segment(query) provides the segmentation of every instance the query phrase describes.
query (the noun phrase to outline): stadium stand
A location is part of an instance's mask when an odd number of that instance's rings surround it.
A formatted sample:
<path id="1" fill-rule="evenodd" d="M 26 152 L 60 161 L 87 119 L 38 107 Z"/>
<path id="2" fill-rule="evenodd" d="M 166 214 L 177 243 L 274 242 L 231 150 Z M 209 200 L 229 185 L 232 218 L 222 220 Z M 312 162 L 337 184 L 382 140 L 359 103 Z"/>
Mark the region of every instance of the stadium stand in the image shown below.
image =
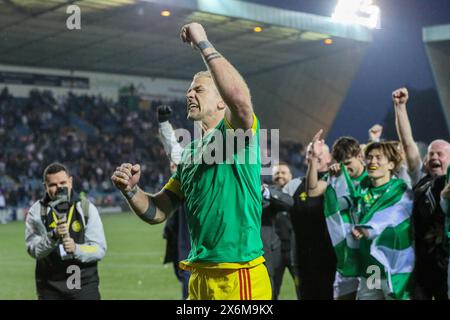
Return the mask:
<path id="1" fill-rule="evenodd" d="M 99 96 L 79 95 L 69 94 L 61 98 L 55 98 L 51 91 L 32 90 L 27 98 L 14 98 L 5 86 L 0 95 L 0 142 L 4 147 L 4 151 L 0 156 L 0 189 L 4 191 L 9 208 L 26 208 L 42 196 L 42 171 L 47 164 L 57 160 L 73 168 L 75 191 L 86 192 L 97 206 L 103 207 L 123 205 L 120 194 L 114 190 L 110 181 L 110 175 L 121 162 L 134 161 L 141 163 L 143 167 L 142 186 L 145 190 L 156 191 L 160 189 L 169 175 L 169 166 L 162 147 L 158 139 L 158 129 L 155 111 L 162 101 L 153 101 L 149 108 L 136 108 L 130 113 L 126 101 L 113 101 Z M 280 146 L 280 159 L 289 159 L 297 175 L 305 172 L 303 143 L 291 141 L 283 141 Z M 176 111 L 171 121 L 176 128 L 189 128 L 192 132 L 192 123 L 184 118 L 185 102 L 181 100 L 165 101 L 163 103 L 172 105 Z"/>

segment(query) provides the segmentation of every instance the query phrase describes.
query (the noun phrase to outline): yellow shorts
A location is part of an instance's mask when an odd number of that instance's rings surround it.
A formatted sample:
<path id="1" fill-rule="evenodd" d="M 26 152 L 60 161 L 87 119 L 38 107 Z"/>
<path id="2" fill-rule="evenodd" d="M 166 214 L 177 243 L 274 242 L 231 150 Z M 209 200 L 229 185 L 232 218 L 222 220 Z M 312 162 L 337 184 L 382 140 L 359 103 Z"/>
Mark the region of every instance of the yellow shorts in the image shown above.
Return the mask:
<path id="1" fill-rule="evenodd" d="M 272 292 L 270 280 L 266 266 L 262 263 L 252 267 L 236 269 L 200 268 L 192 268 L 189 283 L 189 300 L 272 300 Z"/>

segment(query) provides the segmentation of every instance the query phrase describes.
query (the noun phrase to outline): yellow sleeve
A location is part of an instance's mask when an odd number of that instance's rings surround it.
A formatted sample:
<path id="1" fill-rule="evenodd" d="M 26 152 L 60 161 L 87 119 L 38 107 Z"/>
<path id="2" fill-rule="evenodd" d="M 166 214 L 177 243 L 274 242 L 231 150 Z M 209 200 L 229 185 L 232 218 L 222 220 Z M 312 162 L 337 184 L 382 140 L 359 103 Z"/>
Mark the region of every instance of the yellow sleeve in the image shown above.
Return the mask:
<path id="1" fill-rule="evenodd" d="M 253 113 L 253 117 L 252 132 L 253 136 L 255 134 L 258 127 L 258 119 L 255 114 L 256 113 Z M 225 116 L 224 119 L 224 123 L 226 128 L 229 129 L 235 130 L 231 124 Z"/>
<path id="2" fill-rule="evenodd" d="M 178 179 L 170 178 L 163 188 L 165 190 L 166 190 L 170 191 L 175 194 L 181 199 L 185 198 L 181 190 L 181 185 Z"/>

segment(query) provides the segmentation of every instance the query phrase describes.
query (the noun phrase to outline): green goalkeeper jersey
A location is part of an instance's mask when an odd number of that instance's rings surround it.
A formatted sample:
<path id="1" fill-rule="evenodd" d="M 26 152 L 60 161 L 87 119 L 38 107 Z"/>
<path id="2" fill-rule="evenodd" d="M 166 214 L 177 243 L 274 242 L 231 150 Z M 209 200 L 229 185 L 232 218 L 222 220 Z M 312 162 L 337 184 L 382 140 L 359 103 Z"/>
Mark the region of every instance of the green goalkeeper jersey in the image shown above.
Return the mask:
<path id="1" fill-rule="evenodd" d="M 259 122 L 254 114 L 252 128 L 246 138 L 233 136 L 238 130 L 234 130 L 225 118 L 215 128 L 200 139 L 196 139 L 184 149 L 181 161 L 175 173 L 164 188 L 176 194 L 184 201 L 187 211 L 187 217 L 191 240 L 191 250 L 187 260 L 191 263 L 203 262 L 208 263 L 239 262 L 247 262 L 263 255 L 260 232 L 262 207 L 261 184 L 260 176 L 261 170 L 261 165 L 259 139 Z M 215 163 L 211 163 L 211 157 L 215 157 Z"/>

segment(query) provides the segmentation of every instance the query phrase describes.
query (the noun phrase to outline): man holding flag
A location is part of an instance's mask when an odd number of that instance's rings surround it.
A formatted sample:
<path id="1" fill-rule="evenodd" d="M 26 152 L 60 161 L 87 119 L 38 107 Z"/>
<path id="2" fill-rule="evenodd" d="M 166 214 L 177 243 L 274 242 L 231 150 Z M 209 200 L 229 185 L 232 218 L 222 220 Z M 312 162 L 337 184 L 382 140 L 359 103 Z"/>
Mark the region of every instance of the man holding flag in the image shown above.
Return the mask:
<path id="1" fill-rule="evenodd" d="M 347 184 L 341 185 L 337 184 L 328 186 L 325 196 L 325 213 L 328 227 L 338 261 L 338 270 L 344 277 L 359 276 L 361 281 L 358 290 L 358 299 L 409 299 L 408 291 L 414 262 L 414 252 L 412 248 L 411 223 L 412 200 L 407 190 L 405 181 L 394 178 L 394 173 L 401 161 L 401 156 L 397 144 L 390 142 L 370 143 L 364 151 L 367 161 L 370 183 L 364 182 L 355 187 L 345 167 L 341 167 Z M 318 134 L 313 141 L 313 158 L 320 154 L 321 146 L 323 142 Z M 341 188 L 347 189 L 347 195 L 343 196 Z"/>
<path id="2" fill-rule="evenodd" d="M 360 209 L 356 214 L 358 219 L 352 232 L 353 237 L 360 241 L 360 252 L 362 277 L 358 291 L 358 299 L 363 300 L 393 299 L 402 300 L 410 298 L 409 292 L 415 257 L 412 242 L 411 216 L 412 212 L 412 198 L 404 181 L 394 177 L 402 160 L 398 144 L 394 142 L 370 143 L 365 150 L 367 169 L 371 182 L 371 186 L 367 188 L 361 187 L 351 196 L 354 203 L 351 207 Z M 377 276 L 377 266 L 380 270 L 381 282 L 370 283 L 371 273 Z"/>
<path id="3" fill-rule="evenodd" d="M 341 197 L 349 194 L 345 178 L 340 167 L 344 167 L 355 188 L 361 184 L 369 185 L 370 183 L 365 167 L 363 156 L 359 142 L 352 137 L 345 136 L 337 139 L 333 145 L 332 152 L 332 157 L 337 163 L 330 168 L 330 172 L 337 174 L 333 175 L 327 175 L 318 181 L 316 172 L 318 167 L 316 157 L 308 158 L 309 162 L 307 184 L 308 196 L 314 198 L 318 197 L 326 193 L 328 185 L 332 186 L 328 192 L 334 192 L 336 197 Z M 339 246 L 345 251 L 338 255 L 334 284 L 334 300 L 355 300 L 359 283 L 358 276 L 354 269 L 355 265 L 353 257 L 355 252 L 351 249 L 356 246 L 351 244 L 354 240 L 350 233 L 353 225 L 349 223 L 351 217 L 348 211 L 341 211 L 342 219 L 347 222 L 343 225 L 331 219 L 326 219 L 327 227 L 334 246 L 336 241 L 341 242 L 345 240 L 351 245 L 347 246 Z M 312 144 L 319 148 L 314 154 L 322 154 L 324 150 L 317 144 L 324 145 L 320 139 L 321 131 L 319 131 L 314 138 Z M 342 233 L 349 235 L 347 239 L 341 237 L 333 238 L 336 234 L 335 227 L 336 222 L 338 223 L 338 229 L 343 226 L 347 231 Z"/>

